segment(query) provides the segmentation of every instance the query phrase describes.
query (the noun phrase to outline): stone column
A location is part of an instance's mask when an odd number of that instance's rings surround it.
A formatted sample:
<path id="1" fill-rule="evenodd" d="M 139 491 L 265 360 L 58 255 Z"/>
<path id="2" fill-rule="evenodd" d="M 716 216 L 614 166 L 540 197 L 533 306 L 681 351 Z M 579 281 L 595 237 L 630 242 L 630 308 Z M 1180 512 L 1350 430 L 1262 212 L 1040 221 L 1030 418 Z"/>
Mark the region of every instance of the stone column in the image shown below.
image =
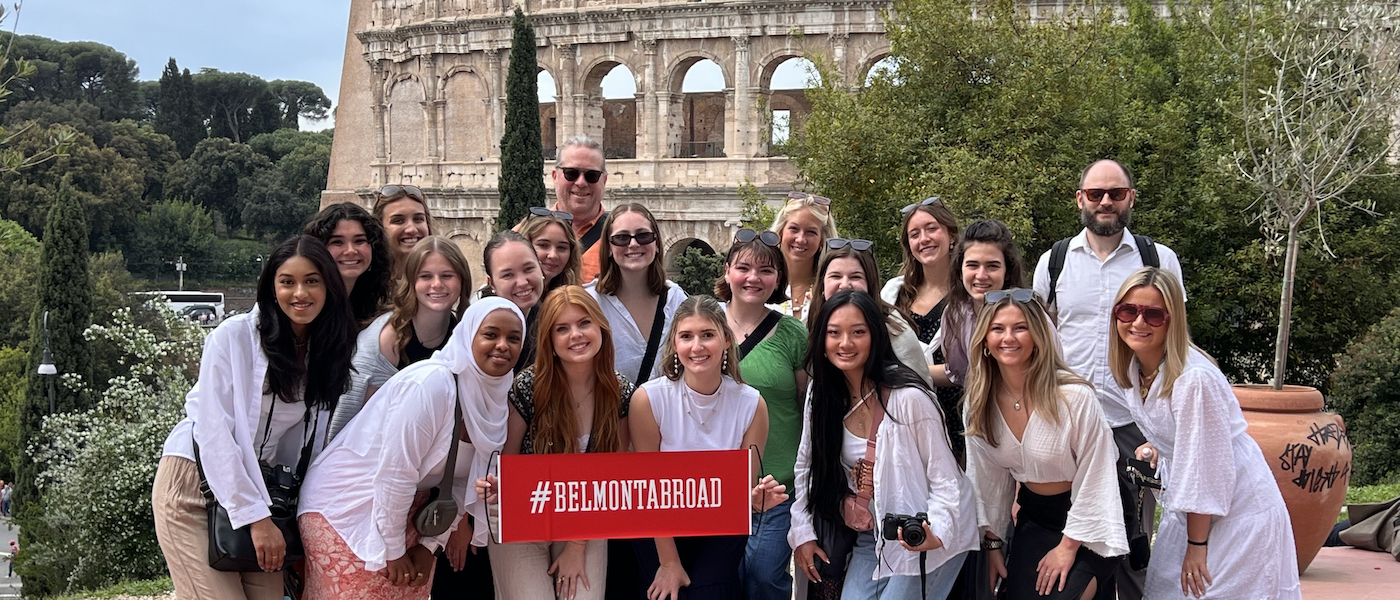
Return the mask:
<path id="1" fill-rule="evenodd" d="M 732 101 L 726 101 L 726 120 L 730 121 L 727 129 L 725 154 L 730 157 L 747 157 L 753 154 L 754 149 L 752 88 L 750 78 L 750 38 L 746 35 L 731 37 L 735 47 L 735 59 Z"/>
<path id="2" fill-rule="evenodd" d="M 637 144 L 637 158 L 654 159 L 664 156 L 660 135 L 663 130 L 658 100 L 659 76 L 658 72 L 657 39 L 640 41 L 646 58 L 642 76 L 642 89 L 638 91 L 642 99 L 639 105 L 636 122 Z"/>
<path id="3" fill-rule="evenodd" d="M 555 46 L 560 63 L 554 74 L 556 81 L 555 99 L 557 119 L 556 144 L 562 145 L 564 141 L 584 131 L 577 113 L 581 108 L 575 100 L 576 63 L 577 59 L 577 45 L 567 44 Z"/>
<path id="4" fill-rule="evenodd" d="M 847 49 L 849 37 L 849 33 L 840 32 L 830 34 L 830 42 L 832 49 L 834 62 L 839 74 L 844 77 L 851 73 L 855 73 L 856 69 L 851 69 L 847 62 Z M 849 85 L 858 85 L 857 82 L 845 81 Z"/>
<path id="5" fill-rule="evenodd" d="M 419 58 L 425 98 L 422 104 L 424 112 L 425 140 L 424 156 L 426 160 L 430 162 L 437 160 L 442 156 L 440 149 L 441 136 L 440 125 L 442 121 L 440 114 L 442 106 L 440 99 L 442 95 L 441 85 L 437 75 L 437 56 Z M 436 11 L 436 1 L 430 1 L 428 11 Z"/>
<path id="6" fill-rule="evenodd" d="M 504 128 L 503 106 L 505 93 L 499 49 L 491 48 L 484 51 L 487 62 L 486 70 L 490 75 L 490 85 L 491 91 L 489 100 L 491 120 L 489 135 L 490 142 L 489 157 L 498 159 L 501 155 L 501 148 L 500 143 Z"/>

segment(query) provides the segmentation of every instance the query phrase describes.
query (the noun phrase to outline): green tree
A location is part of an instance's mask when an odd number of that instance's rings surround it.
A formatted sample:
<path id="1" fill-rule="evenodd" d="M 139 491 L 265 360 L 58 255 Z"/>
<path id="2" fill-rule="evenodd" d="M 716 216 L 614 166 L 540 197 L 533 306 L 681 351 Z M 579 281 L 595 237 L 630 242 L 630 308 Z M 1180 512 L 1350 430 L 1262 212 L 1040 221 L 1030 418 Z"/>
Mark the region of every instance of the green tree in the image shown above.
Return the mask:
<path id="1" fill-rule="evenodd" d="M 269 94 L 267 82 L 253 74 L 224 72 L 210 68 L 205 68 L 193 77 L 195 96 L 203 114 L 207 115 L 210 125 L 210 137 L 226 137 L 237 143 L 253 136 L 246 134 L 252 125 L 254 108 Z"/>
<path id="2" fill-rule="evenodd" d="M 15 95 L 18 100 L 81 101 L 98 107 L 104 119 L 113 121 L 138 116 L 137 67 L 135 61 L 110 47 L 96 42 L 63 42 L 38 36 L 12 36 L 7 33 L 0 33 L 0 46 L 9 46 L 14 57 L 23 59 L 35 69 L 15 85 Z"/>
<path id="3" fill-rule="evenodd" d="M 501 173 L 499 179 L 499 211 L 496 222 L 499 229 L 508 229 L 524 217 L 529 207 L 541 205 L 545 198 L 542 170 L 543 153 L 539 117 L 536 47 L 533 26 L 518 5 L 514 14 L 513 26 L 514 30 L 507 77 L 507 101 L 504 134 L 501 141 Z"/>
<path id="4" fill-rule="evenodd" d="M 193 78 L 188 69 L 181 70 L 173 57 L 169 59 L 159 82 L 160 88 L 160 100 L 153 118 L 154 126 L 157 131 L 170 137 L 175 143 L 181 157 L 189 157 L 196 145 L 209 134 L 205 126 L 205 115 L 201 114 Z"/>
<path id="5" fill-rule="evenodd" d="M 673 259 L 674 282 L 679 285 L 690 295 L 713 295 L 715 282 L 723 271 L 724 257 L 692 246 L 687 248 L 678 256 Z"/>
<path id="6" fill-rule="evenodd" d="M 83 205 L 70 185 L 65 181 L 53 203 L 44 230 L 39 287 L 39 303 L 30 319 L 32 344 L 29 351 L 28 388 L 19 422 L 20 447 L 30 449 L 40 440 L 41 423 L 46 415 L 84 410 L 90 406 L 85 388 L 92 380 L 92 359 L 83 333 L 92 322 L 92 285 L 90 281 L 87 221 Z M 61 534 L 44 523 L 42 501 L 36 476 L 46 467 L 25 451 L 30 460 L 22 461 L 17 474 L 14 496 L 18 509 L 16 520 L 28 545 L 54 542 Z M 37 375 L 37 371 L 44 353 L 44 312 L 48 314 L 49 345 L 53 363 L 65 381 L 56 387 L 51 412 L 48 376 Z M 25 594 L 42 595 L 52 592 L 51 582 L 24 577 Z"/>
<path id="7" fill-rule="evenodd" d="M 39 267 L 41 246 L 36 238 L 13 221 L 0 219 L 0 347 L 19 348 L 27 350 L 29 341 L 29 319 L 38 298 L 36 273 Z"/>
<path id="8" fill-rule="evenodd" d="M 22 349 L 5 346 L 0 348 L 0 477 L 7 481 L 14 481 L 16 471 L 23 459 L 19 443 L 19 418 L 27 383 L 25 368 L 28 363 L 28 353 Z"/>
<path id="9" fill-rule="evenodd" d="M 154 278 L 167 273 L 178 256 L 188 264 L 188 277 L 207 277 L 213 270 L 213 255 L 216 236 L 213 218 L 203 206 L 188 201 L 172 200 L 156 204 L 138 218 L 137 251 L 131 258 L 131 268 L 137 273 L 147 277 Z"/>
<path id="10" fill-rule="evenodd" d="M 332 131 L 306 132 L 285 128 L 269 133 L 261 134 L 249 140 L 249 145 L 256 151 L 266 156 L 275 164 L 285 183 L 298 198 L 319 200 L 319 195 L 326 187 L 333 135 Z"/>
<path id="11" fill-rule="evenodd" d="M 239 188 L 240 181 L 261 171 L 273 168 L 270 161 L 247 145 L 234 142 L 225 138 L 210 138 L 199 142 L 190 157 L 181 161 L 170 168 L 165 187 L 165 197 L 188 199 L 219 215 L 230 230 L 241 228 L 243 207 L 240 201 Z"/>
<path id="12" fill-rule="evenodd" d="M 749 179 L 745 178 L 744 182 L 739 186 L 737 191 L 742 203 L 740 215 L 742 226 L 759 231 L 767 230 L 776 218 L 777 210 L 767 204 L 767 199 L 757 187 L 753 185 Z"/>
<path id="13" fill-rule="evenodd" d="M 267 168 L 239 181 L 239 201 L 242 206 L 242 220 L 249 233 L 269 239 L 283 239 L 299 232 L 304 223 L 318 210 L 318 202 L 312 197 L 299 197 L 284 180 L 280 171 Z"/>
<path id="14" fill-rule="evenodd" d="M 130 120 L 123 120 L 111 125 L 112 136 L 105 147 L 114 150 L 122 157 L 134 161 L 143 176 L 141 198 L 147 204 L 163 199 L 164 184 L 169 168 L 181 159 L 173 140 L 164 134 L 158 132 L 150 125 Z"/>
<path id="15" fill-rule="evenodd" d="M 1343 418 L 1347 427 L 1347 435 L 1354 451 L 1352 481 L 1353 485 L 1368 485 L 1400 479 L 1400 455 L 1395 450 L 1400 447 L 1400 376 L 1395 367 L 1400 361 L 1400 310 L 1396 310 L 1370 328 L 1366 334 L 1337 356 L 1339 365 L 1335 373 L 1333 393 L 1329 399 L 1333 407 Z"/>
<path id="16" fill-rule="evenodd" d="M 269 90 L 280 106 L 282 115 L 281 128 L 298 130 L 302 117 L 315 122 L 327 119 L 332 103 L 320 87 L 310 82 L 290 80 L 275 80 L 269 83 Z"/>

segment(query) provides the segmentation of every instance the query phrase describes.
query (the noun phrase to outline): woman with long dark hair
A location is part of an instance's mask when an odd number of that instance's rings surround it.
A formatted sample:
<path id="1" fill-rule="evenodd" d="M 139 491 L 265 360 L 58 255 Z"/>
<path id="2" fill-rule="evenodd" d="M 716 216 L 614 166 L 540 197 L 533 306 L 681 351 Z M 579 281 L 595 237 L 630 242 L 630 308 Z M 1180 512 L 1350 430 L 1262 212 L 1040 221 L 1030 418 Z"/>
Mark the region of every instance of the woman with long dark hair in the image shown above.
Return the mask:
<path id="1" fill-rule="evenodd" d="M 226 319 L 206 340 L 198 381 L 186 398 L 187 417 L 176 426 L 165 443 L 152 494 L 157 534 L 178 598 L 281 599 L 286 541 L 272 519 L 272 501 L 262 467 L 298 465 L 304 450 L 315 456 L 322 448 L 331 410 L 347 386 L 356 328 L 337 268 L 325 246 L 315 237 L 303 235 L 287 240 L 271 253 L 258 280 L 256 310 Z M 209 567 L 207 502 L 199 487 L 204 478 L 212 495 L 227 512 L 232 528 L 250 527 L 262 573 L 223 572 Z"/>
<path id="2" fill-rule="evenodd" d="M 532 207 L 527 215 L 515 229 L 532 244 L 544 272 L 546 292 L 568 285 L 581 285 L 582 247 L 571 225 L 572 214 L 564 211 L 554 211 L 540 207 Z"/>
<path id="3" fill-rule="evenodd" d="M 596 303 L 581 286 L 565 286 L 550 293 L 541 305 L 539 345 L 535 363 L 517 376 L 510 392 L 511 414 L 504 454 L 551 454 L 585 452 L 622 452 L 630 446 L 628 412 L 635 385 L 614 370 L 611 327 Z M 502 600 L 573 599 L 603 599 L 605 592 L 608 552 L 608 540 L 500 544 L 492 546 L 492 568 Z"/>
<path id="4" fill-rule="evenodd" d="M 524 317 L 511 302 L 489 297 L 470 306 L 445 347 L 430 358 L 410 365 L 392 377 L 317 459 L 308 473 L 299 518 L 307 557 L 306 600 L 422 600 L 428 598 L 436 564 L 433 552 L 444 545 L 456 529 L 467 525 L 466 513 L 473 517 L 472 545 L 485 546 L 487 535 L 485 504 L 478 496 L 472 482 L 485 475 L 491 455 L 501 450 L 507 436 L 507 394 L 524 333 Z M 452 487 L 438 492 L 451 497 L 457 510 L 447 531 L 434 536 L 423 535 L 416 527 L 414 515 L 433 489 L 442 481 L 452 462 Z"/>
<path id="5" fill-rule="evenodd" d="M 812 320 L 807 359 L 812 378 L 796 468 L 796 485 L 789 542 L 795 551 L 796 569 L 812 582 L 808 597 L 834 598 L 834 586 L 840 585 L 840 599 L 871 600 L 881 598 L 945 598 L 956 581 L 965 553 L 976 546 L 974 492 L 952 455 L 941 411 L 924 381 L 896 358 L 885 323 L 887 318 L 873 297 L 864 292 L 847 290 L 828 297 Z M 816 528 L 835 532 L 860 517 L 874 524 L 873 530 L 856 532 L 851 547 L 837 547 L 832 536 L 819 538 Z M 913 517 L 903 528 L 881 523 L 886 514 Z M 928 581 L 921 584 L 921 561 Z"/>
<path id="6" fill-rule="evenodd" d="M 404 258 L 423 238 L 435 234 L 433 218 L 428 207 L 426 197 L 421 189 L 412 185 L 387 185 L 377 191 L 371 214 L 382 224 L 388 249 L 397 259 Z"/>
<path id="7" fill-rule="evenodd" d="M 1010 600 L 1044 597 L 1088 600 L 1105 584 L 1128 549 L 1116 473 L 1117 449 L 1093 388 L 1066 365 L 1054 340 L 1055 334 L 1039 298 L 1030 289 L 987 290 L 972 336 L 965 396 L 968 476 L 975 485 L 989 579 L 976 585 L 995 586 L 997 577 L 1007 580 L 1004 586 Z M 1001 546 L 1012 518 L 1013 499 L 1019 506 L 1009 552 Z"/>
<path id="8" fill-rule="evenodd" d="M 340 273 L 356 321 L 363 327 L 382 311 L 390 290 L 390 280 L 393 262 L 381 223 L 362 207 L 350 201 L 326 206 L 305 225 L 302 233 L 317 237 L 327 248 Z"/>
<path id="9" fill-rule="evenodd" d="M 1149 267 L 1131 274 L 1117 293 L 1111 315 L 1113 330 L 1109 343 L 1109 366 L 1117 383 L 1133 391 L 1130 410 L 1149 442 L 1137 450 L 1137 458 L 1154 464 L 1164 458 L 1168 467 L 1162 470 L 1162 521 L 1147 573 L 1147 595 L 1153 598 L 1173 597 L 1179 592 L 1199 598 L 1242 598 L 1296 599 L 1301 597 L 1291 519 L 1273 475 L 1257 443 L 1247 434 L 1247 425 L 1229 383 L 1212 358 L 1191 342 L 1182 284 L 1170 271 Z"/>
<path id="10" fill-rule="evenodd" d="M 969 364 L 969 347 L 977 317 L 987 291 L 1026 287 L 1024 261 L 1010 230 L 1003 222 L 993 219 L 974 221 L 964 229 L 955 251 L 950 277 L 948 297 L 942 320 L 942 349 L 947 362 L 931 367 L 934 383 L 940 386 L 955 386 L 963 384 Z"/>

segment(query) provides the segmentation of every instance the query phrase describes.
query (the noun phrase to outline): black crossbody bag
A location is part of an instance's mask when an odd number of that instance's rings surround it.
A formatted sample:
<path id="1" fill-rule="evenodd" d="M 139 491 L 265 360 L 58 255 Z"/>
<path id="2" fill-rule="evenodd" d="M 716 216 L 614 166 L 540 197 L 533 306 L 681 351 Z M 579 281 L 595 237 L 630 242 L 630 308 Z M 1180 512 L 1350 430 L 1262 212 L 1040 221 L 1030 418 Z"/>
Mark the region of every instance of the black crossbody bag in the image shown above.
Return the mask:
<path id="1" fill-rule="evenodd" d="M 456 386 L 458 377 L 454 373 L 454 420 L 453 433 L 443 475 L 438 486 L 432 488 L 427 499 L 414 516 L 415 528 L 421 537 L 435 537 L 447 531 L 456 519 L 459 508 L 452 495 L 452 491 L 455 479 L 455 469 L 458 450 L 463 427 L 463 416 L 460 404 L 459 390 Z"/>
<path id="2" fill-rule="evenodd" d="M 304 444 L 295 470 L 284 465 L 260 466 L 265 485 L 272 503 L 270 509 L 272 522 L 281 531 L 286 547 L 283 562 L 283 568 L 304 558 L 304 550 L 297 524 L 297 511 L 300 488 L 310 461 L 319 415 L 315 424 L 311 421 L 312 408 L 308 403 L 303 420 Z M 227 510 L 216 499 L 206 480 L 197 442 L 194 451 L 200 482 L 200 491 L 205 498 L 208 521 L 208 559 L 212 569 L 229 572 L 262 572 L 251 534 L 251 524 L 233 529 Z M 269 439 L 273 412 L 279 401 L 274 399 L 267 419 L 262 446 L 257 450 L 260 457 Z"/>

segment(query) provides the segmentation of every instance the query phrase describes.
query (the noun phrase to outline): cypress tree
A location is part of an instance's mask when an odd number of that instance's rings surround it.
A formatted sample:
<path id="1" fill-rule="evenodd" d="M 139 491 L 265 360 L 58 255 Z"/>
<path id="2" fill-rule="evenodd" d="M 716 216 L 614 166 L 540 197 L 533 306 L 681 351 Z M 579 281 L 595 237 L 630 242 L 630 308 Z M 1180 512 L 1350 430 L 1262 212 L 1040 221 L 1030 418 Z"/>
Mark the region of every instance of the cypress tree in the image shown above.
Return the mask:
<path id="1" fill-rule="evenodd" d="M 19 434 L 22 453 L 37 442 L 43 417 L 50 414 L 48 376 L 37 375 L 44 348 L 44 311 L 48 311 L 51 355 L 60 377 L 71 374 L 81 376 L 85 384 L 92 385 L 92 358 L 83 333 L 92 323 L 93 289 L 89 274 L 88 225 L 83 207 L 66 176 L 47 216 L 42 243 L 39 289 L 40 300 L 31 319 L 30 350 L 27 391 L 20 410 Z M 14 499 L 23 542 L 21 548 L 60 542 L 61 532 L 54 531 L 44 522 L 41 495 L 35 483 L 36 475 L 45 468 L 30 457 L 19 462 L 14 490 Z M 54 412 L 61 413 L 90 408 L 90 399 L 85 395 L 55 384 Z M 53 582 L 24 576 L 25 596 L 42 596 L 58 590 L 47 589 Z"/>
<path id="2" fill-rule="evenodd" d="M 167 135 L 176 143 L 177 149 L 183 158 L 188 158 L 199 141 L 208 136 L 199 112 L 195 95 L 193 78 L 188 69 L 180 70 L 175 59 L 171 58 L 163 71 L 160 81 L 161 97 L 154 118 L 154 127 L 156 131 Z"/>
<path id="3" fill-rule="evenodd" d="M 542 169 L 543 155 L 538 96 L 538 71 L 534 30 L 530 21 L 517 5 L 513 20 L 514 31 L 507 78 L 507 101 L 504 134 L 501 141 L 501 168 L 499 182 L 499 211 L 496 224 L 500 230 L 511 228 L 525 216 L 529 207 L 541 205 L 545 197 Z"/>

